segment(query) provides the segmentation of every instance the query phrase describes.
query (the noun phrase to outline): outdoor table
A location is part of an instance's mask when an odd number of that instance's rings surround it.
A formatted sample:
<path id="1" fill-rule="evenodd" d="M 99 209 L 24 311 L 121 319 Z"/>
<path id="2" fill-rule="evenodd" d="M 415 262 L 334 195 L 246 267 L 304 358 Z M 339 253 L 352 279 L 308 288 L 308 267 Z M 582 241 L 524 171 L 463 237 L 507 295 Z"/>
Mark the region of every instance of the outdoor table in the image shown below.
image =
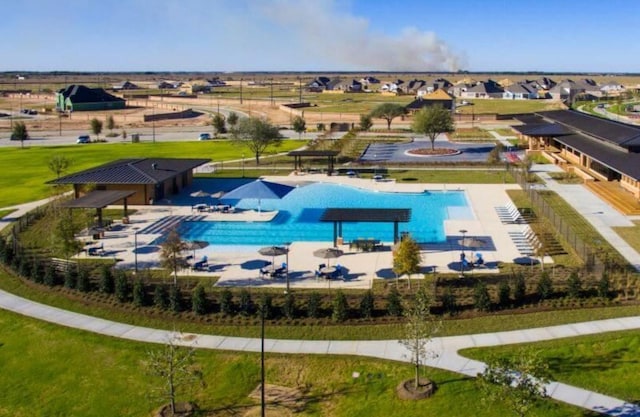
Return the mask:
<path id="1" fill-rule="evenodd" d="M 322 274 L 321 275 L 328 279 L 332 276 L 332 274 L 336 272 L 336 267 L 331 266 L 327 266 L 322 268 L 318 271 Z"/>

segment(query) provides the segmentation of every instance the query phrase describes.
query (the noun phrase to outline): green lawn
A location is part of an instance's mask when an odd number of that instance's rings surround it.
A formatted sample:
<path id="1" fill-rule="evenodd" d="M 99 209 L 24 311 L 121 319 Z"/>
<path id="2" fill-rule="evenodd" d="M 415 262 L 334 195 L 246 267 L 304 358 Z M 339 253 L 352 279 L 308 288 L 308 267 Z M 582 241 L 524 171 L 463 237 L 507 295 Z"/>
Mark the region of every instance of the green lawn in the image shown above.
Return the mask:
<path id="1" fill-rule="evenodd" d="M 0 417 L 63 416 L 72 417 L 147 416 L 161 403 L 149 397 L 150 390 L 158 381 L 147 374 L 144 364 L 147 350 L 159 349 L 158 346 L 120 340 L 57 326 L 0 310 L 0 325 L 3 330 L 0 348 L 0 363 L 3 373 L 0 383 L 3 401 L 0 405 Z M 407 364 L 364 358 L 267 354 L 265 364 L 267 383 L 305 390 L 306 406 L 299 416 L 366 416 L 370 417 L 444 415 L 461 417 L 506 415 L 508 411 L 499 406 L 486 407 L 480 400 L 480 396 L 473 380 L 456 374 L 433 369 L 427 369 L 428 376 L 438 384 L 439 389 L 431 399 L 418 402 L 402 401 L 395 397 L 394 388 L 400 381 L 412 377 L 412 367 Z M 201 350 L 196 353 L 196 361 L 202 368 L 205 384 L 181 399 L 196 400 L 203 409 L 215 416 L 258 415 L 249 409 L 258 402 L 247 396 L 259 383 L 259 355 Z M 583 410 L 546 400 L 530 416 L 584 416 Z M 291 416 L 290 410 L 272 407 L 267 409 L 267 415 Z M 358 379 L 353 377 L 354 372 L 360 372 Z"/>
<path id="2" fill-rule="evenodd" d="M 459 107 L 455 110 L 460 113 L 471 114 L 483 114 L 488 113 L 509 114 L 528 113 L 537 111 L 561 109 L 561 103 L 544 100 L 513 100 L 491 99 L 476 99 L 474 100 L 467 100 L 474 105 L 471 105 Z"/>
<path id="3" fill-rule="evenodd" d="M 0 178 L 0 207 L 4 207 L 44 198 L 50 195 L 52 187 L 44 183 L 55 178 L 54 174 L 48 169 L 48 161 L 55 155 L 62 155 L 73 161 L 68 173 L 79 171 L 120 158 L 168 157 L 183 158 L 210 158 L 215 162 L 241 158 L 242 154 L 247 154 L 247 150 L 228 141 L 212 141 L 204 142 L 185 142 L 138 143 L 94 144 L 83 146 L 30 147 L 20 148 L 5 148 L 0 155 L 0 165 L 14 168 L 6 170 Z M 306 141 L 286 140 L 277 148 L 270 148 L 265 155 L 293 150 L 303 145 Z"/>
<path id="4" fill-rule="evenodd" d="M 471 349 L 462 351 L 462 355 L 483 360 L 491 354 L 510 356 L 517 355 L 518 351 L 524 347 L 538 351 L 547 361 L 550 368 L 552 379 L 637 403 L 640 401 L 640 380 L 638 376 L 640 372 L 640 331 L 635 331 L 596 335 L 550 341 L 524 345 L 479 349 Z"/>
<path id="5" fill-rule="evenodd" d="M 632 247 L 637 251 L 640 252 L 640 221 L 633 221 L 634 226 L 630 227 L 613 227 L 614 231 L 619 235 Z"/>
<path id="6" fill-rule="evenodd" d="M 484 169 L 462 169 L 458 170 L 454 169 L 416 170 L 397 170 L 395 169 L 389 170 L 389 176 L 396 179 L 399 182 L 412 182 L 438 184 L 491 184 L 514 183 L 513 177 L 502 169 L 494 170 L 490 170 Z"/>

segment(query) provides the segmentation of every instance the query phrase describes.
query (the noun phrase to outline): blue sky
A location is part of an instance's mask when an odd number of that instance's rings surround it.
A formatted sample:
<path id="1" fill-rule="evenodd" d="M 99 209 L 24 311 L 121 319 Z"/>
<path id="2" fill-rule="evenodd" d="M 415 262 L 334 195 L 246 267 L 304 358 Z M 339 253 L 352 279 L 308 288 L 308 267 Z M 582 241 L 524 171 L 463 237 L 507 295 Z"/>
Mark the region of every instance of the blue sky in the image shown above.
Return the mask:
<path id="1" fill-rule="evenodd" d="M 27 0 L 4 4 L 0 29 L 0 71 L 20 70 L 123 71 L 432 71 L 438 70 L 584 72 L 640 72 L 640 26 L 637 22 L 640 11 L 640 0 L 549 0 L 529 1 L 507 0 L 208 0 Z"/>

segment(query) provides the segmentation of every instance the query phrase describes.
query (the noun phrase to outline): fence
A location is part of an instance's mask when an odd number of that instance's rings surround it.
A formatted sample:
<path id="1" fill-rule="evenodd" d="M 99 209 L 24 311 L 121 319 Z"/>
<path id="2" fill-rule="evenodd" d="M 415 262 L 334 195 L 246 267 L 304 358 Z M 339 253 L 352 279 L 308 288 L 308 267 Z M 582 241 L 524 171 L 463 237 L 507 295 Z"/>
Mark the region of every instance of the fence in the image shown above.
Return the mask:
<path id="1" fill-rule="evenodd" d="M 519 169 L 517 166 L 509 165 L 509 170 L 517 182 L 524 190 L 532 204 L 532 206 L 538 216 L 545 217 L 554 228 L 558 235 L 562 236 L 565 241 L 569 244 L 585 264 L 586 271 L 597 273 L 602 273 L 605 269 L 605 263 L 597 257 L 596 258 L 594 248 L 590 245 L 574 231 L 570 224 L 560 215 L 556 213 L 552 207 L 545 201 L 543 197 L 527 180 L 528 174 Z"/>

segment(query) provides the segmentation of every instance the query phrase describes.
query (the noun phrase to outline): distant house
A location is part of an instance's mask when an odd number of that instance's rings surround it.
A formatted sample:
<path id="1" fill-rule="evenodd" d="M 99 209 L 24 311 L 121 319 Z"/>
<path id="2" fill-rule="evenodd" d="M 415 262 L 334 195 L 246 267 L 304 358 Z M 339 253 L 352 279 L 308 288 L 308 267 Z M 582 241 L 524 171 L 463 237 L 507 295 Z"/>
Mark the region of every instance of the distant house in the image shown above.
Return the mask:
<path id="1" fill-rule="evenodd" d="M 346 92 L 362 92 L 363 90 L 363 85 L 360 81 L 353 79 L 349 81 L 342 82 L 335 86 L 334 88 L 345 91 Z"/>
<path id="2" fill-rule="evenodd" d="M 418 90 L 426 84 L 427 83 L 423 80 L 414 79 L 407 82 L 403 84 L 399 87 L 401 91 L 405 94 L 411 94 L 416 95 Z"/>
<path id="3" fill-rule="evenodd" d="M 343 81 L 339 78 L 330 79 L 330 78 L 325 76 L 321 76 L 316 78 L 310 82 L 306 86 L 307 90 L 311 92 L 321 92 L 327 90 L 332 90 Z"/>
<path id="4" fill-rule="evenodd" d="M 548 91 L 552 99 L 562 101 L 570 101 L 579 96 L 589 96 L 595 98 L 601 97 L 603 93 L 592 79 L 583 79 L 576 81 L 569 79 L 567 79 L 562 81 Z"/>
<path id="5" fill-rule="evenodd" d="M 146 158 L 123 159 L 65 176 L 47 183 L 56 184 L 73 185 L 75 199 L 80 198 L 92 190 L 101 191 L 131 191 L 136 192 L 128 198 L 129 203 L 142 205 L 151 204 L 178 193 L 192 183 L 194 169 L 210 161 L 209 159 Z"/>
<path id="6" fill-rule="evenodd" d="M 438 78 L 434 79 L 426 80 L 424 84 L 419 88 L 417 89 L 416 94 L 417 97 L 421 97 L 434 92 L 439 89 L 442 89 L 446 91 L 451 88 L 453 84 L 447 80 L 443 78 Z"/>
<path id="7" fill-rule="evenodd" d="M 485 81 L 487 82 L 482 81 L 464 91 L 460 93 L 460 98 L 481 99 L 498 98 L 502 98 L 504 93 L 504 89 L 498 84 L 492 80 Z"/>
<path id="8" fill-rule="evenodd" d="M 417 98 L 417 99 L 410 103 L 405 107 L 408 113 L 414 113 L 419 110 L 425 107 L 432 106 L 440 106 L 446 109 L 453 111 L 455 108 L 455 102 L 454 97 L 449 94 L 443 89 L 438 89 L 438 90 Z"/>
<path id="9" fill-rule="evenodd" d="M 374 77 L 370 76 L 366 76 L 359 80 L 359 81 L 362 85 L 364 90 L 371 90 L 375 84 L 376 86 L 380 84 L 380 80 Z"/>
<path id="10" fill-rule="evenodd" d="M 506 99 L 524 100 L 529 99 L 538 99 L 538 90 L 533 86 L 529 84 L 523 83 L 515 83 L 504 88 L 503 98 Z"/>
<path id="11" fill-rule="evenodd" d="M 392 82 L 391 82 L 383 84 L 379 91 L 383 92 L 394 93 L 402 92 L 402 86 L 404 85 L 404 81 L 400 79 L 397 80 Z"/>
<path id="12" fill-rule="evenodd" d="M 83 85 L 71 85 L 56 92 L 56 108 L 61 111 L 90 111 L 101 110 L 124 109 L 126 106 L 126 101 L 123 99 L 110 94 L 101 88 L 90 88 Z"/>
<path id="13" fill-rule="evenodd" d="M 612 95 L 610 94 L 616 95 L 624 91 L 626 91 L 625 87 L 621 84 L 614 81 L 610 81 L 600 86 L 600 90 L 606 95 Z"/>
<path id="14" fill-rule="evenodd" d="M 119 83 L 112 86 L 113 91 L 114 90 L 131 90 L 137 89 L 141 88 L 137 85 L 128 81 L 124 81 Z"/>

